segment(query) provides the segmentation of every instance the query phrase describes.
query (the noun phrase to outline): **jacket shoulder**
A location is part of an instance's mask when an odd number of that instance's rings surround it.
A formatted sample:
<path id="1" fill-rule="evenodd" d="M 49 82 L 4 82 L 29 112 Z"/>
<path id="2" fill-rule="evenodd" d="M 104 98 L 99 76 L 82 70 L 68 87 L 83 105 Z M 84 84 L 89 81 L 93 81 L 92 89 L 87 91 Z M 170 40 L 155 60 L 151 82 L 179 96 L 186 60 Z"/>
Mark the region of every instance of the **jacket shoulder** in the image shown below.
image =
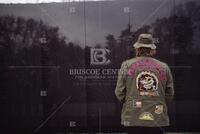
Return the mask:
<path id="1" fill-rule="evenodd" d="M 165 68 L 169 68 L 168 67 L 167 63 L 164 62 L 154 58 L 153 57 L 154 61 L 155 61 L 163 67 Z"/>
<path id="2" fill-rule="evenodd" d="M 138 60 L 135 59 L 137 58 L 130 58 L 132 59 L 125 60 L 122 64 L 127 65 L 125 66 L 129 67 Z"/>

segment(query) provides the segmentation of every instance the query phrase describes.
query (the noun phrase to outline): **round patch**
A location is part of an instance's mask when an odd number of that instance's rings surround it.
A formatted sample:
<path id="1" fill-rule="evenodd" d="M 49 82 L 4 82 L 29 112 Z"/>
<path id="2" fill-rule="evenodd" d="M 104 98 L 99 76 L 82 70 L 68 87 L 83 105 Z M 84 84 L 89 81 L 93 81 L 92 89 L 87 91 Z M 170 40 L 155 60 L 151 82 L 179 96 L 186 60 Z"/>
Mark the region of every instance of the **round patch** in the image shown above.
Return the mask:
<path id="1" fill-rule="evenodd" d="M 140 72 L 137 77 L 136 80 L 136 84 L 137 88 L 142 96 L 158 96 L 158 90 L 157 92 L 158 84 L 158 79 L 156 75 L 152 72 L 148 71 L 142 71 L 144 72 Z"/>
<path id="2" fill-rule="evenodd" d="M 160 114 L 163 113 L 163 105 L 156 105 L 155 108 L 155 112 L 156 114 Z"/>

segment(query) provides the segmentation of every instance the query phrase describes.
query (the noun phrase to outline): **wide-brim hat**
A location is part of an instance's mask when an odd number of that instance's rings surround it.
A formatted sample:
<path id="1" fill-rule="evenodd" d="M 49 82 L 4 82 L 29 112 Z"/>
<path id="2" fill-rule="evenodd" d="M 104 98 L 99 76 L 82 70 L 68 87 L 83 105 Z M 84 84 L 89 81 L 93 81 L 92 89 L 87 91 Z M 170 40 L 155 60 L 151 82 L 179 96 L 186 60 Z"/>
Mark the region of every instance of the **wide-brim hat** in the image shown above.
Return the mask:
<path id="1" fill-rule="evenodd" d="M 154 43 L 153 38 L 151 34 L 140 34 L 137 41 L 133 46 L 133 47 L 137 49 L 138 48 L 144 47 L 147 48 L 156 49 L 156 45 Z"/>

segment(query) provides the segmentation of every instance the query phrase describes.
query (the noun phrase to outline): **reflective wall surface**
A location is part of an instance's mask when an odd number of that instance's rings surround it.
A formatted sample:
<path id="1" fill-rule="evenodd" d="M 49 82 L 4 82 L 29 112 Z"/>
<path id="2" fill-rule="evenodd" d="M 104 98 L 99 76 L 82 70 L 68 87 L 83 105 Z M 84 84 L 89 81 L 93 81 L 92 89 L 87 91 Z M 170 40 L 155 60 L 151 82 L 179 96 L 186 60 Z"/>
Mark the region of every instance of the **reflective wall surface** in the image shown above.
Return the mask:
<path id="1" fill-rule="evenodd" d="M 198 123 L 200 119 L 199 74 L 200 42 L 200 4 L 198 0 L 114 0 L 112 1 L 68 1 L 44 3 L 36 1 L 35 4 L 0 4 L 0 63 L 1 67 L 0 84 L 1 88 L 0 92 L 1 106 L 1 125 L 4 130 L 9 132 L 30 133 L 54 133 L 83 132 L 87 133 L 96 132 L 124 132 L 124 128 L 120 124 L 121 105 L 117 100 L 114 94 L 116 83 L 117 74 L 122 61 L 134 57 L 135 53 L 133 49 L 133 44 L 140 33 L 152 33 L 154 37 L 154 41 L 158 48 L 156 58 L 167 63 L 170 67 L 174 78 L 175 88 L 175 99 L 169 106 L 169 110 L 171 126 L 166 129 L 166 132 L 172 132 L 183 131 L 187 132 L 199 130 Z"/>

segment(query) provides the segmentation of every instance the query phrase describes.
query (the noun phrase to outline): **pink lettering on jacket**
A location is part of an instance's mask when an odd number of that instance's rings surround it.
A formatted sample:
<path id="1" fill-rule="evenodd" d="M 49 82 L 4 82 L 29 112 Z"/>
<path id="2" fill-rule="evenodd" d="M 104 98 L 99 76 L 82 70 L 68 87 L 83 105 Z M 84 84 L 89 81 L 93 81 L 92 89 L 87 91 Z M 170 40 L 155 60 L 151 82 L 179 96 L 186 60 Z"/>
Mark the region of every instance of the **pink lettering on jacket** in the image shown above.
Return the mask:
<path id="1" fill-rule="evenodd" d="M 160 80 L 166 80 L 166 72 L 164 68 L 160 65 L 154 61 L 149 59 L 142 59 L 144 60 L 137 61 L 137 62 L 132 64 L 130 68 L 128 70 L 128 75 L 130 76 L 134 76 L 136 70 L 140 70 L 151 71 L 157 71 L 159 75 Z"/>

